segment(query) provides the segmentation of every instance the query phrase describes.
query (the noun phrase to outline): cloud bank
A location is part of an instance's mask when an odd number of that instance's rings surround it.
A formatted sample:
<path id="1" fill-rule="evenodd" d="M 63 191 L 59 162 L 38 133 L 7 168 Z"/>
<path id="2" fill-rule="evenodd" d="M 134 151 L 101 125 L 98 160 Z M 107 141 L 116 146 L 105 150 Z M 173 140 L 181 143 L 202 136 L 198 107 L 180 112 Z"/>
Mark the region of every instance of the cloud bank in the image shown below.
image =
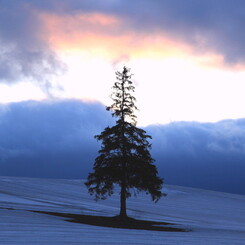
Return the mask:
<path id="1" fill-rule="evenodd" d="M 245 119 L 227 120 L 216 123 L 179 122 L 177 122 L 162 126 L 151 126 L 147 127 L 147 131 L 153 136 L 153 146 L 152 153 L 156 160 L 159 170 L 163 176 L 166 176 L 166 181 L 173 184 L 192 186 L 210 189 L 244 194 L 243 188 L 244 184 L 245 164 L 245 150 L 244 146 L 245 140 Z"/>
<path id="2" fill-rule="evenodd" d="M 101 144 L 94 139 L 94 135 L 98 134 L 107 126 L 112 124 L 113 120 L 102 104 L 94 103 L 87 103 L 76 100 L 63 100 L 65 101 L 21 102 L 0 106 L 0 175 L 64 178 L 86 178 L 88 173 L 92 168 L 94 160 Z M 245 175 L 245 119 L 229 120 L 214 123 L 178 122 L 165 125 L 151 125 L 144 129 L 153 137 L 152 144 L 152 154 L 156 161 L 160 176 L 164 177 L 167 184 L 176 184 L 244 194 Z"/>
<path id="3" fill-rule="evenodd" d="M 1 154 L 0 173 L 2 175 L 8 174 L 43 177 L 65 177 L 78 178 L 85 177 L 85 172 L 87 173 L 91 163 L 97 151 L 97 144 L 92 135 L 98 134 L 104 125 L 101 124 L 110 123 L 110 117 L 106 113 L 102 104 L 88 104 L 77 101 L 70 100 L 56 102 L 52 101 L 40 102 L 34 102 L 34 101 L 10 104 L 1 108 L 0 125 L 0 150 Z"/>

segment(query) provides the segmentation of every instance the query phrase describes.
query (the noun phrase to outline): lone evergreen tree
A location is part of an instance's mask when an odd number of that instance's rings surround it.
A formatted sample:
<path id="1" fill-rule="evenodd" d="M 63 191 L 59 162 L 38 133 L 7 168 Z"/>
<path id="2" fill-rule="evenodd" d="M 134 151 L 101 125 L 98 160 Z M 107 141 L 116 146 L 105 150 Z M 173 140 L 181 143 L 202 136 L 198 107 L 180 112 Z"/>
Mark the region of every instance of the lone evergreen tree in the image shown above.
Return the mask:
<path id="1" fill-rule="evenodd" d="M 152 200 L 156 202 L 164 195 L 161 191 L 163 183 L 163 179 L 159 178 L 157 168 L 153 164 L 154 160 L 149 152 L 151 145 L 147 140 L 152 138 L 142 129 L 136 127 L 136 117 L 134 113 L 138 109 L 135 105 L 136 99 L 132 94 L 136 88 L 132 85 L 130 70 L 124 67 L 122 72 L 116 72 L 116 76 L 117 80 L 112 88 L 113 90 L 111 97 L 113 104 L 105 109 L 112 112 L 112 116 L 117 118 L 115 126 L 105 128 L 100 135 L 94 136 L 97 140 L 102 141 L 102 145 L 99 151 L 99 155 L 95 160 L 93 172 L 88 175 L 88 179 L 85 183 L 90 194 L 95 196 L 96 200 L 101 199 L 105 199 L 113 194 L 114 186 L 119 185 L 121 189 L 120 194 L 120 217 L 123 219 L 127 218 L 126 205 L 126 199 L 131 196 L 132 191 L 135 195 L 141 191 L 144 191 L 152 196 Z"/>

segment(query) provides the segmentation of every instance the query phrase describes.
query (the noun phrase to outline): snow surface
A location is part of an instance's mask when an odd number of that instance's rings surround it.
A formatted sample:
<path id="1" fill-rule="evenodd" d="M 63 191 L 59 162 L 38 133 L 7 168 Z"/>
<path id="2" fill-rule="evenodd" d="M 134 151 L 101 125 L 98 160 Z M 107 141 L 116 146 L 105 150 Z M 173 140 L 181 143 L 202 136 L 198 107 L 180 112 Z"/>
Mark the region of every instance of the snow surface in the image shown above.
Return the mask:
<path id="1" fill-rule="evenodd" d="M 67 222 L 64 218 L 38 213 L 34 213 L 27 210 L 35 210 L 110 216 L 117 215 L 119 211 L 119 198 L 118 193 L 104 201 L 95 202 L 92 197 L 88 195 L 82 180 L 65 180 L 0 177 L 0 244 L 9 245 L 39 245 L 88 244 L 187 244 L 230 244 L 245 244 L 245 196 L 177 186 L 166 186 L 164 191 L 169 195 L 163 198 L 156 204 L 152 203 L 149 196 L 143 195 L 128 200 L 128 214 L 133 218 L 176 223 L 179 227 L 193 230 L 189 232 L 169 232 L 134 230 L 101 227 Z"/>

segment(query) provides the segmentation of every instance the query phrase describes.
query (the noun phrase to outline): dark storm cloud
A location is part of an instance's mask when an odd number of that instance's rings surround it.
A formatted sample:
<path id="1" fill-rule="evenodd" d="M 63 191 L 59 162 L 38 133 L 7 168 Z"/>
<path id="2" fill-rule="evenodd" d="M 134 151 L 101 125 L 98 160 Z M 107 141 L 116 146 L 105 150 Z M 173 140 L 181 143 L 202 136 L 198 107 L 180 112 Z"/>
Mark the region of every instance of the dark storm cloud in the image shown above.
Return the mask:
<path id="1" fill-rule="evenodd" d="M 50 81 L 51 77 L 63 71 L 64 66 L 58 59 L 55 54 L 50 48 L 42 35 L 41 24 L 36 12 L 31 4 L 31 1 L 26 1 L 22 0 L 18 1 L 2 1 L 0 3 L 0 81 L 2 82 L 11 83 L 22 80 L 22 81 L 27 79 L 37 81 L 47 90 L 50 85 Z"/>
<path id="2" fill-rule="evenodd" d="M 101 144 L 94 139 L 94 135 L 98 134 L 107 126 L 113 124 L 113 120 L 103 105 L 94 103 L 86 103 L 75 100 L 65 100 L 63 101 L 28 102 L 14 103 L 0 107 L 0 175 L 10 175 L 40 177 L 69 178 L 85 178 L 92 167 L 95 159 Z M 245 119 L 229 120 L 214 123 L 178 122 L 165 125 L 153 125 L 145 128 L 148 134 L 152 135 L 152 154 L 156 161 L 160 176 L 164 177 L 167 184 L 176 184 L 244 194 L 245 178 Z"/>

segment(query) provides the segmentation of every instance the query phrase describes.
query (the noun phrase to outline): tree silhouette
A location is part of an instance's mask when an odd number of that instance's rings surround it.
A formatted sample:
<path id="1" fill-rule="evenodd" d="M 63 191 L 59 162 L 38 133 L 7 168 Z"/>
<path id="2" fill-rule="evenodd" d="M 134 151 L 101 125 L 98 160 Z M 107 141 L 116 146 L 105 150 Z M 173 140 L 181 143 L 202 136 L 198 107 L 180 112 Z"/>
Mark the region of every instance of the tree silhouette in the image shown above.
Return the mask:
<path id="1" fill-rule="evenodd" d="M 88 179 L 85 183 L 91 195 L 95 195 L 95 199 L 105 199 L 113 194 L 115 184 L 121 187 L 120 197 L 120 217 L 123 219 L 127 218 L 126 205 L 126 200 L 133 192 L 136 196 L 141 190 L 151 195 L 153 201 L 157 202 L 164 194 L 161 192 L 163 179 L 159 178 L 157 168 L 153 164 L 154 160 L 149 152 L 151 145 L 147 140 L 152 138 L 142 129 L 136 127 L 136 119 L 135 112 L 137 108 L 135 104 L 136 99 L 132 94 L 136 88 L 132 85 L 130 70 L 124 67 L 122 72 L 116 72 L 116 76 L 117 80 L 112 88 L 113 92 L 110 97 L 113 101 L 112 105 L 105 109 L 112 112 L 112 116 L 117 118 L 115 126 L 105 128 L 100 135 L 94 136 L 97 140 L 102 141 L 102 145 L 99 151 L 99 155 L 95 160 L 93 172 L 88 175 Z"/>

